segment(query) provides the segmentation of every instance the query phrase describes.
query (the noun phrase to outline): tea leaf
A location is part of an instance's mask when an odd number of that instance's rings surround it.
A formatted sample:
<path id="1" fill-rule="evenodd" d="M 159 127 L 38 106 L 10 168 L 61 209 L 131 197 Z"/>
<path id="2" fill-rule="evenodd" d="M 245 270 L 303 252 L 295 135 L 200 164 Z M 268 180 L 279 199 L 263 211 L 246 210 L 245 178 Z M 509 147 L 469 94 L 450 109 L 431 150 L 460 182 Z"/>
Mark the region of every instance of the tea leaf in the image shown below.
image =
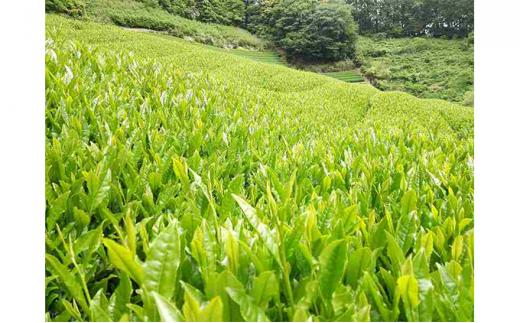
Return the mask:
<path id="1" fill-rule="evenodd" d="M 135 260 L 132 254 L 132 252 L 123 246 L 111 240 L 107 239 L 103 239 L 103 243 L 108 250 L 108 254 L 110 262 L 113 266 L 127 274 L 135 281 L 140 285 L 141 285 L 144 279 L 144 272 L 142 266 L 137 262 Z"/>
<path id="2" fill-rule="evenodd" d="M 183 322 L 184 320 L 181 313 L 177 309 L 177 308 L 166 299 L 162 296 L 156 292 L 151 292 L 152 297 L 153 297 L 160 315 L 162 321 L 167 322 Z"/>
<path id="3" fill-rule="evenodd" d="M 144 267 L 144 286 L 150 291 L 156 291 L 167 299 L 171 298 L 175 290 L 177 272 L 180 262 L 180 242 L 178 224 L 175 220 L 155 238 L 150 247 Z"/>
<path id="4" fill-rule="evenodd" d="M 343 276 L 346 260 L 346 251 L 347 245 L 345 240 L 336 240 L 329 244 L 322 252 L 319 257 L 320 267 L 320 277 L 319 275 L 320 288 L 322 295 L 327 299 L 331 299 L 333 293 L 336 287 L 341 280 Z"/>

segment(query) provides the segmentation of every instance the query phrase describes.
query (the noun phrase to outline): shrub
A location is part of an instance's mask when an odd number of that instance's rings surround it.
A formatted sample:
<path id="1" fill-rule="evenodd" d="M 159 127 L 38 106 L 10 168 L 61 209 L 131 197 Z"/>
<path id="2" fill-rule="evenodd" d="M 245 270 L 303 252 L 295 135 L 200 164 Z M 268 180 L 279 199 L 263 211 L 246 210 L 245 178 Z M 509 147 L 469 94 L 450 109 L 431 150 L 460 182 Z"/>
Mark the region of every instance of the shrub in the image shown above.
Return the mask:
<path id="1" fill-rule="evenodd" d="M 159 0 L 158 3 L 167 11 L 173 14 L 179 15 L 191 19 L 196 19 L 199 14 L 195 7 L 195 0 Z"/>
<path id="2" fill-rule="evenodd" d="M 362 71 L 366 77 L 372 81 L 381 80 L 383 80 L 389 78 L 390 74 L 390 70 L 386 61 L 375 61 L 368 67 L 366 67 L 362 68 Z"/>
<path id="3" fill-rule="evenodd" d="M 242 22 L 244 14 L 244 2 L 241 0 L 159 0 L 159 4 L 166 10 L 171 13 L 182 16 L 186 18 L 199 20 L 199 21 L 216 23 L 228 25 L 240 25 Z"/>
<path id="4" fill-rule="evenodd" d="M 381 57 L 386 55 L 387 53 L 386 49 L 375 48 L 366 52 L 366 55 L 370 57 Z"/>
<path id="5" fill-rule="evenodd" d="M 45 8 L 46 12 L 64 13 L 68 15 L 76 17 L 83 16 L 85 12 L 85 3 L 81 0 L 45 0 Z"/>

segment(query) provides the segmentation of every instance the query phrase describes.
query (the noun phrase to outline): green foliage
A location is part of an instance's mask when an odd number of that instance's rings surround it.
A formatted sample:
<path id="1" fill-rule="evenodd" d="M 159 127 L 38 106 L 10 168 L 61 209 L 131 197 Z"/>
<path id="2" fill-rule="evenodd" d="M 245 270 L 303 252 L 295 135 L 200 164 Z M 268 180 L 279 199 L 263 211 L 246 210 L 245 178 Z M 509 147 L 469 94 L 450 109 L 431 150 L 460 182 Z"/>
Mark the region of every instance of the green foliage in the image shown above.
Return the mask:
<path id="1" fill-rule="evenodd" d="M 199 21 L 230 25 L 241 26 L 245 12 L 244 11 L 245 9 L 243 0 L 163 0 L 159 0 L 159 4 L 170 13 L 182 16 L 186 18 L 199 20 Z"/>
<path id="2" fill-rule="evenodd" d="M 164 9 L 170 13 L 184 17 L 190 19 L 195 19 L 199 16 L 199 12 L 195 6 L 197 0 L 158 0 L 158 2 Z"/>
<path id="3" fill-rule="evenodd" d="M 180 16 L 171 14 L 156 4 L 145 1 L 141 2 L 134 0 L 95 0 L 87 6 L 87 11 L 93 20 L 107 22 L 111 22 L 124 27 L 148 29 L 154 31 L 166 32 L 171 35 L 202 43 L 225 48 L 233 48 L 242 47 L 247 48 L 262 49 L 266 46 L 266 42 L 253 35 L 246 30 L 235 27 L 218 24 L 200 22 L 190 19 L 193 17 L 184 18 Z M 175 2 L 177 5 L 181 2 Z"/>
<path id="4" fill-rule="evenodd" d="M 462 103 L 466 92 L 473 91 L 473 46 L 468 46 L 467 40 L 447 40 L 427 38 L 419 38 L 383 39 L 360 37 L 358 44 L 358 58 L 361 63 L 361 71 L 377 88 L 387 91 L 404 91 L 420 97 L 442 99 Z"/>
<path id="5" fill-rule="evenodd" d="M 198 19 L 205 22 L 219 23 L 238 26 L 242 24 L 244 13 L 244 4 L 243 0 L 197 0 L 197 4 L 196 7 L 199 13 Z"/>
<path id="6" fill-rule="evenodd" d="M 345 1 L 353 7 L 353 13 L 355 20 L 359 25 L 361 33 L 369 33 L 395 37 L 428 35 L 435 36 L 460 37 L 465 37 L 473 31 L 474 25 L 473 19 L 474 15 L 474 0 L 347 0 Z"/>
<path id="7" fill-rule="evenodd" d="M 271 38 L 276 31 L 275 24 L 281 0 L 255 0 L 257 1 L 247 0 L 246 4 L 244 22 L 244 28 L 245 28 L 264 38 Z"/>
<path id="8" fill-rule="evenodd" d="M 350 59 L 347 59 L 338 61 L 334 62 L 326 63 L 319 64 L 321 63 L 301 62 L 291 62 L 291 66 L 302 70 L 311 71 L 319 73 L 340 72 L 350 70 L 354 70 L 356 66 L 354 62 Z"/>
<path id="9" fill-rule="evenodd" d="M 83 0 L 45 0 L 45 8 L 46 12 L 64 13 L 74 17 L 79 17 L 84 15 L 85 11 L 85 4 Z"/>
<path id="10" fill-rule="evenodd" d="M 438 100 L 424 100 L 402 93 L 384 93 L 367 85 L 349 84 L 319 75 L 255 61 L 170 37 L 123 30 L 114 26 L 73 20 L 53 15 L 47 17 L 46 66 L 46 180 L 46 317 L 52 321 L 198 321 L 288 321 L 292 320 L 337 321 L 473 320 L 473 109 Z"/>
<path id="11" fill-rule="evenodd" d="M 390 75 L 390 72 L 387 61 L 381 60 L 377 61 L 371 62 L 371 64 L 367 66 L 363 66 L 361 70 L 366 77 L 370 80 L 372 84 L 377 84 L 378 81 L 388 79 Z"/>
<path id="12" fill-rule="evenodd" d="M 276 44 L 284 50 L 288 59 L 292 61 L 296 59 L 311 61 L 321 60 L 326 61 L 335 61 L 355 57 L 356 25 L 351 15 L 350 8 L 343 3 L 334 1 L 330 2 L 320 2 L 312 0 L 284 0 L 277 2 L 273 5 L 269 4 L 266 11 L 261 11 L 260 16 L 252 26 L 259 26 L 260 32 L 267 31 Z"/>

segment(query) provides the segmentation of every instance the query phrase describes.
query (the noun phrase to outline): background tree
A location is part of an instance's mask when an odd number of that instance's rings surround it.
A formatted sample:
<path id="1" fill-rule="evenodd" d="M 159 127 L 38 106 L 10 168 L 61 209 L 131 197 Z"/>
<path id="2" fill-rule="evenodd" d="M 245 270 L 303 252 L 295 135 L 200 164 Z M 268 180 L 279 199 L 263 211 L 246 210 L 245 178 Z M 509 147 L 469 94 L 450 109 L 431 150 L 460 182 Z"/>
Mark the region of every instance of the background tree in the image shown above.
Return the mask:
<path id="1" fill-rule="evenodd" d="M 245 27 L 250 31 L 264 38 L 271 39 L 275 33 L 276 29 L 275 23 L 280 16 L 282 8 L 280 5 L 284 0 L 251 0 L 246 10 L 246 14 L 248 15 L 248 23 Z"/>
<path id="2" fill-rule="evenodd" d="M 355 57 L 355 44 L 357 33 L 357 26 L 352 16 L 350 7 L 341 1 L 295 0 L 257 0 L 254 4 L 249 6 L 248 29 L 263 37 L 271 40 L 279 47 L 284 50 L 289 60 L 321 61 L 333 61 Z"/>
<path id="3" fill-rule="evenodd" d="M 382 33 L 393 37 L 426 35 L 454 37 L 457 36 L 466 36 L 473 30 L 474 8 L 473 0 L 344 0 L 353 7 L 353 17 L 359 25 L 359 29 L 361 33 Z"/>
<path id="4" fill-rule="evenodd" d="M 427 32 L 435 36 L 446 36 L 450 37 L 459 36 L 467 36 L 474 28 L 474 0 L 424 0 L 423 7 L 423 13 L 424 17 L 427 17 Z"/>
<path id="5" fill-rule="evenodd" d="M 303 0 L 282 1 L 274 35 L 275 42 L 286 51 L 287 57 L 291 59 L 314 60 L 334 61 L 354 57 L 357 27 L 351 14 L 350 7 L 342 3 L 334 2 L 322 2 Z"/>

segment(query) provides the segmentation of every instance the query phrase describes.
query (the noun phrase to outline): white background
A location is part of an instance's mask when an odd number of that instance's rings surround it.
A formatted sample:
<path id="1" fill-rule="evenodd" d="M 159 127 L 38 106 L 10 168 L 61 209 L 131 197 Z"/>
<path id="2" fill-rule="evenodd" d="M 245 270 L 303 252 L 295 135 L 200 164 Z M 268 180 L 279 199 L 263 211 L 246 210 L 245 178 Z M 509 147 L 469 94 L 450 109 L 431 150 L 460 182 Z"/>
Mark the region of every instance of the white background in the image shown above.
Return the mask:
<path id="1" fill-rule="evenodd" d="M 497 0 L 475 0 L 476 29 L 475 34 L 475 266 L 475 317 L 477 322 L 518 322 L 520 305 L 520 150 L 520 44 L 520 6 L 517 1 Z M 0 250 L 0 321 L 5 322 L 44 322 L 44 218 L 45 214 L 44 181 L 45 128 L 44 119 L 44 0 L 25 1 L 17 0 L 3 0 L 0 9 Z"/>

